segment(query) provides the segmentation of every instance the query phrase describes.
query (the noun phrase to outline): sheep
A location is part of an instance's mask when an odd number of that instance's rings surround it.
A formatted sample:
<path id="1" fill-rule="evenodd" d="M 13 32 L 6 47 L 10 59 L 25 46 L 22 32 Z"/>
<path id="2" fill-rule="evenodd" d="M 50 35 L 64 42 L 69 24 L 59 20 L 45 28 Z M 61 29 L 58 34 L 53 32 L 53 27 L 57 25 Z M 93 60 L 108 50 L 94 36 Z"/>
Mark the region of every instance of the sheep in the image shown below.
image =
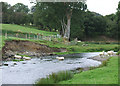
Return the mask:
<path id="1" fill-rule="evenodd" d="M 29 57 L 25 57 L 24 55 L 23 59 L 27 60 L 31 60 L 31 58 Z"/>
<path id="2" fill-rule="evenodd" d="M 14 58 L 21 59 L 22 57 L 18 55 L 15 55 Z"/>
<path id="3" fill-rule="evenodd" d="M 56 59 L 60 60 L 64 60 L 64 57 L 56 57 Z"/>
<path id="4" fill-rule="evenodd" d="M 99 57 L 104 57 L 105 53 L 104 51 L 102 53 L 101 51 L 99 55 L 101 56 Z"/>
<path id="5" fill-rule="evenodd" d="M 76 42 L 83 42 L 80 40 L 78 41 Z"/>
<path id="6" fill-rule="evenodd" d="M 108 56 L 112 56 L 114 53 L 114 51 L 112 50 L 107 52 Z"/>

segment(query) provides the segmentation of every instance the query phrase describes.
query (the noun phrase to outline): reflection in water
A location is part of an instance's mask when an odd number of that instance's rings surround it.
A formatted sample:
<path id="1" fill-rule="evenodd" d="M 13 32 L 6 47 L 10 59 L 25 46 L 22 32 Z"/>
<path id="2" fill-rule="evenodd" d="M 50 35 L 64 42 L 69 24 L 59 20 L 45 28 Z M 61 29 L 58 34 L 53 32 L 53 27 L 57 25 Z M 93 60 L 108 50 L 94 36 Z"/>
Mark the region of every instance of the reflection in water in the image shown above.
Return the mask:
<path id="1" fill-rule="evenodd" d="M 57 60 L 56 57 L 57 56 L 49 56 L 41 57 L 44 59 L 35 58 L 31 60 L 27 61 L 15 62 L 11 62 L 13 61 L 5 62 L 9 64 L 8 66 L 2 66 L 3 70 L 3 75 L 2 73 L 3 79 L 3 84 L 31 84 L 36 83 L 34 82 L 40 78 L 46 77 L 46 75 L 48 75 L 52 73 L 52 72 L 56 72 L 64 70 L 69 70 L 80 67 L 82 68 L 85 67 L 98 66 L 102 63 L 91 59 L 87 59 L 88 57 L 92 57 L 97 55 L 100 53 L 83 53 L 81 54 L 76 54 L 62 55 L 60 55 L 65 57 L 65 60 L 61 61 Z M 17 63 L 17 65 L 12 65 L 16 63 Z"/>

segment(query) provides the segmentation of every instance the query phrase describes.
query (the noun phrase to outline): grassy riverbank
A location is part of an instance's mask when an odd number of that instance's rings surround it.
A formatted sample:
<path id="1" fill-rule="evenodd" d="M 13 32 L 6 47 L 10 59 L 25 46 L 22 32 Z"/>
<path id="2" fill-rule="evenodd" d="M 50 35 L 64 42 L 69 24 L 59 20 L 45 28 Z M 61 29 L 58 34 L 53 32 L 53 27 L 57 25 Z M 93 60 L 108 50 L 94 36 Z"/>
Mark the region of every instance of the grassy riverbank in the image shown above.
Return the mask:
<path id="1" fill-rule="evenodd" d="M 75 53 L 90 52 L 100 52 L 104 50 L 106 51 L 111 50 L 117 51 L 119 50 L 118 46 L 119 45 L 115 43 L 103 44 L 105 43 L 100 44 L 102 43 L 92 42 L 83 42 L 85 41 L 76 44 L 75 45 L 73 41 L 69 43 L 66 44 L 66 42 L 65 44 L 63 38 L 59 38 L 57 39 L 58 41 L 53 40 L 51 41 L 41 40 L 31 39 L 21 38 L 11 37 L 9 34 L 8 36 L 6 39 L 4 35 L 6 35 L 5 34 L 3 34 L 3 36 L 1 37 L 0 35 L 0 38 L 2 38 L 2 43 L 2 47 L 0 47 L 0 50 L 4 45 L 6 40 L 26 40 L 42 44 L 46 45 L 50 47 L 63 48 L 65 48 L 69 51 L 67 52 L 58 52 L 56 53 L 55 51 L 55 54 L 64 54 Z M 42 34 L 46 36 L 54 35 L 58 33 L 56 32 L 51 32 L 39 30 L 32 27 L 32 28 L 27 27 L 18 25 L 10 24 L 2 24 L 2 29 L 3 33 L 4 33 L 6 33 L 7 31 L 8 34 L 17 33 L 21 34 L 24 33 L 28 33 L 32 32 L 34 34 L 38 34 L 36 33 Z M 86 46 L 81 46 L 85 44 L 86 44 L 88 45 Z M 19 29 L 22 32 L 18 32 Z"/>
<path id="2" fill-rule="evenodd" d="M 59 84 L 118 84 L 118 57 L 112 57 L 108 62 L 106 66 L 92 70 L 86 71 L 81 73 L 75 74 L 73 78 L 69 80 L 59 82 Z"/>
<path id="3" fill-rule="evenodd" d="M 91 52 L 100 52 L 104 50 L 106 51 L 111 50 L 118 51 L 119 49 L 118 44 L 88 44 L 88 46 L 82 46 L 82 45 L 87 43 L 84 42 L 78 43 L 75 45 L 69 45 L 65 44 L 62 42 L 58 42 L 50 41 L 40 40 L 26 39 L 22 38 L 10 37 L 6 38 L 3 36 L 1 37 L 0 35 L 0 38 L 2 38 L 2 47 L 0 47 L 1 48 L 4 46 L 5 42 L 5 41 L 18 40 L 25 40 L 34 42 L 46 45 L 50 47 L 63 48 L 65 48 L 69 51 L 67 52 L 58 52 L 56 53 L 55 51 L 55 54 L 65 54 L 76 53 Z"/>

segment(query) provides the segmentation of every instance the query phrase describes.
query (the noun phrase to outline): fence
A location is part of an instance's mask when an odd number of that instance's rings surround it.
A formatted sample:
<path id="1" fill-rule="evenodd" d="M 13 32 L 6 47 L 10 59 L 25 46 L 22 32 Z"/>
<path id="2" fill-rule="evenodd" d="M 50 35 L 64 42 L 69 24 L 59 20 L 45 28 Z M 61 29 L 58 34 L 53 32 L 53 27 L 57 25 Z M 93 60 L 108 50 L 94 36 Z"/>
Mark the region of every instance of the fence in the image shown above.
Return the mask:
<path id="1" fill-rule="evenodd" d="M 61 37 L 59 34 L 55 35 L 45 36 L 42 34 L 36 33 L 38 34 L 31 33 L 27 33 L 13 32 L 12 33 L 5 31 L 7 32 L 3 32 L 2 35 L 6 37 L 5 38 L 13 37 L 20 38 L 29 39 L 38 40 L 42 40 L 53 41 L 51 40 L 57 41 L 58 38 L 62 38 Z"/>

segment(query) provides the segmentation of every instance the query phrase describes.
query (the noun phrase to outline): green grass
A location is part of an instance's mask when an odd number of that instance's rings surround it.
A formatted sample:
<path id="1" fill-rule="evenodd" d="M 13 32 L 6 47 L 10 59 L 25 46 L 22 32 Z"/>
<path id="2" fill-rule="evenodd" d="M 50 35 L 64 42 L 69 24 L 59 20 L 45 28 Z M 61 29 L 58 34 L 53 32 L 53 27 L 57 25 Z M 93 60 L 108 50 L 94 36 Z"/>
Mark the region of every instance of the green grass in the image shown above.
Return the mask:
<path id="1" fill-rule="evenodd" d="M 44 35 L 47 36 L 52 35 L 56 35 L 57 33 L 56 32 L 52 32 L 40 30 L 33 28 L 26 27 L 18 25 L 10 24 L 2 24 L 2 30 L 4 31 L 8 31 L 17 32 L 19 30 L 23 33 L 31 33 L 31 32 L 35 34 L 39 33 Z"/>
<path id="2" fill-rule="evenodd" d="M 6 39 L 7 41 L 10 40 L 8 41 L 15 40 L 25 40 L 34 42 L 46 45 L 50 47 L 63 48 L 65 48 L 69 51 L 67 52 L 55 52 L 55 54 L 66 54 L 75 53 L 90 52 L 100 52 L 104 50 L 106 51 L 111 50 L 118 51 L 120 48 L 119 49 L 118 44 L 90 44 L 87 46 L 83 46 L 81 45 L 85 43 L 83 41 L 81 44 L 77 45 L 67 45 L 62 42 L 58 42 L 50 41 L 41 40 L 27 39 L 22 38 L 10 37 L 6 38 L 3 36 L 1 37 L 0 35 L 0 38 L 2 38 L 2 48 L 4 46 Z"/>
<path id="3" fill-rule="evenodd" d="M 81 73 L 75 74 L 73 78 L 69 80 L 59 82 L 59 84 L 118 84 L 118 57 L 112 57 L 108 62 L 106 66 L 92 70 L 86 71 Z"/>
<path id="4" fill-rule="evenodd" d="M 11 60 L 16 62 L 25 61 L 23 59 L 13 59 L 15 60 Z"/>
<path id="5" fill-rule="evenodd" d="M 50 74 L 48 77 L 40 79 L 38 82 L 36 82 L 37 85 L 44 84 L 52 84 L 57 83 L 64 80 L 68 80 L 72 78 L 73 77 L 73 73 L 70 71 L 61 71 L 59 72 Z"/>
<path id="6" fill-rule="evenodd" d="M 1 39 L 2 37 L 2 43 L 0 40 L 0 44 L 2 44 L 2 47 L 1 45 L 0 50 L 4 45 L 6 40 L 26 40 L 42 44 L 47 45 L 50 47 L 63 48 L 65 48 L 69 51 L 67 52 L 55 52 L 55 54 L 66 54 L 75 53 L 90 52 L 100 52 L 104 50 L 105 51 L 113 50 L 117 52 L 120 48 L 119 46 L 118 48 L 118 44 L 101 44 L 87 43 L 89 45 L 87 46 L 81 46 L 87 42 L 82 42 L 77 44 L 78 45 L 67 45 L 63 43 L 63 39 L 62 38 L 58 39 L 60 41 L 56 42 L 58 41 L 52 41 L 40 40 L 28 39 L 22 38 L 10 37 L 10 36 L 7 38 L 3 37 L 5 36 L 0 36 Z M 32 33 L 36 34 L 37 33 L 43 33 L 45 35 L 49 35 L 58 34 L 55 32 L 51 32 L 39 30 L 34 28 L 30 28 L 18 25 L 10 24 L 2 24 L 2 28 L 4 31 L 7 30 L 11 32 L 9 33 L 13 32 L 11 33 L 18 31 L 16 30 L 20 30 L 24 33 L 28 33 L 32 31 Z"/>

